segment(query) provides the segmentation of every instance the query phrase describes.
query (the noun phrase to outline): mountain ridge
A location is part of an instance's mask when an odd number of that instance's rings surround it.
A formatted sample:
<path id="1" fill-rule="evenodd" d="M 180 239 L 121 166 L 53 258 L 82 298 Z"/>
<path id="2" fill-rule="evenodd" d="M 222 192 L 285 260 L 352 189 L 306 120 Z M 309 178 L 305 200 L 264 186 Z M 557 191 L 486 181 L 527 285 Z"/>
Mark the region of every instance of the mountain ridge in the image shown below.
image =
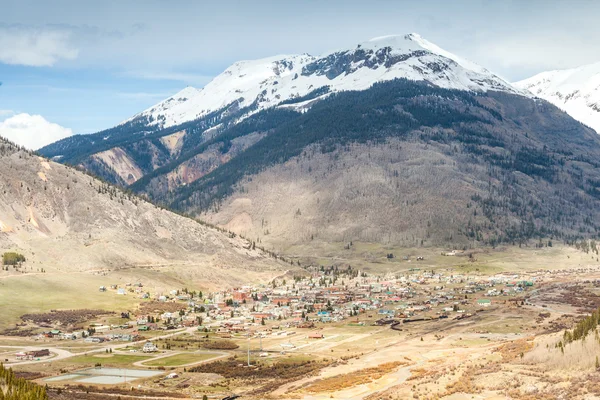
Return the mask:
<path id="1" fill-rule="evenodd" d="M 529 90 L 532 94 L 548 101 L 567 112 L 574 118 L 596 130 L 600 135 L 600 62 L 569 69 L 545 71 L 523 80 L 514 83 L 523 90 Z"/>
<path id="2" fill-rule="evenodd" d="M 258 109 L 273 107 L 283 101 L 306 95 L 313 89 L 329 85 L 332 91 L 365 89 L 375 82 L 397 78 L 405 78 L 415 80 L 427 80 L 440 87 L 468 90 L 505 90 L 519 93 L 509 84 L 480 66 L 444 50 L 417 34 L 383 36 L 360 43 L 355 48 L 338 50 L 326 55 L 316 57 L 307 54 L 297 55 L 279 55 L 256 60 L 245 60 L 236 62 L 215 78 L 202 89 L 189 87 L 124 122 L 128 122 L 141 117 L 147 117 L 164 128 L 195 119 L 233 103 L 239 97 L 243 97 L 242 106 L 248 106 L 258 99 L 261 104 Z M 340 75 L 340 60 L 349 56 L 352 65 Z M 313 66 L 330 63 L 328 70 L 321 74 Z M 473 74 L 457 72 L 449 61 L 457 64 Z M 359 76 L 368 69 L 378 72 L 373 76 Z M 281 81 L 291 78 L 290 89 Z M 311 79 L 307 83 L 302 81 L 303 76 Z M 454 76 L 444 76 L 443 71 L 447 71 Z M 409 68 L 402 69 L 398 66 L 408 64 Z M 346 81 L 347 76 L 353 77 L 351 82 Z M 314 79 L 324 75 L 328 79 Z M 410 60 L 417 57 L 418 61 Z"/>
<path id="3" fill-rule="evenodd" d="M 364 241 L 391 241 L 404 244 L 469 246 L 477 244 L 515 243 L 546 235 L 566 240 L 597 235 L 596 202 L 600 196 L 599 170 L 600 137 L 549 102 L 514 87 L 485 69 L 446 52 L 416 35 L 379 37 L 352 48 L 319 57 L 297 56 L 297 64 L 276 58 L 235 63 L 206 87 L 224 88 L 218 98 L 206 100 L 206 90 L 188 89 L 151 114 L 139 115 L 123 125 L 88 137 L 84 144 L 61 142 L 43 152 L 48 156 L 62 155 L 61 161 L 75 164 L 112 182 L 148 196 L 152 201 L 204 218 L 260 242 L 276 245 L 325 237 L 336 241 L 356 237 Z M 162 128 L 187 109 L 209 113 L 183 124 Z M 293 203 L 288 183 L 281 176 L 304 183 L 296 196 L 307 199 L 305 203 Z M 381 154 L 377 162 L 356 163 L 365 156 L 361 152 Z M 399 217 L 381 219 L 376 210 L 388 210 Z M 347 220 L 359 212 L 361 221 L 347 227 Z M 274 190 L 265 192 L 251 182 L 261 182 Z M 285 92 L 282 88 L 299 88 L 302 81 L 302 92 Z M 352 195 L 370 199 L 373 209 Z M 351 180 L 352 171 L 359 173 L 363 180 Z M 404 149 L 410 149 L 410 157 L 398 157 Z M 260 204 L 258 208 L 237 207 L 241 204 Z M 309 201 L 317 186 L 322 194 Z M 195 100 L 185 98 L 184 93 L 200 96 Z M 340 170 L 336 160 L 343 160 L 346 169 Z M 162 112 L 177 116 L 159 118 Z M 325 165 L 310 165 L 313 159 Z M 449 188 L 439 180 L 444 175 Z M 420 200 L 411 193 L 422 193 Z M 338 185 L 327 186 L 328 179 Z"/>
<path id="4" fill-rule="evenodd" d="M 181 163 L 188 159 L 191 151 L 233 125 L 262 110 L 279 107 L 294 111 L 306 112 L 316 102 L 334 93 L 352 90 L 366 90 L 377 82 L 400 78 L 406 78 L 440 87 L 474 91 L 501 90 L 521 95 L 525 94 L 482 67 L 446 51 L 427 41 L 416 33 L 375 38 L 348 49 L 343 49 L 318 57 L 306 54 L 277 56 L 256 60 L 237 61 L 201 89 L 189 87 L 114 127 L 95 134 L 70 137 L 40 149 L 41 154 L 68 164 L 79 165 L 112 183 L 124 186 L 131 185 L 143 177 L 181 158 Z M 168 147 L 169 135 L 181 135 L 179 153 L 173 153 Z M 191 174 L 188 181 L 196 179 L 198 174 Z"/>
<path id="5" fill-rule="evenodd" d="M 315 92 L 320 92 L 319 99 L 333 92 L 348 90 L 365 90 L 377 82 L 401 78 L 427 82 L 440 87 L 474 91 L 497 90 L 526 95 L 486 69 L 440 48 L 417 34 L 406 34 L 375 38 L 351 48 L 338 50 L 318 57 L 306 54 L 274 56 L 256 60 L 237 61 L 200 90 L 190 86 L 124 121 L 113 128 L 91 135 L 76 135 L 40 149 L 41 153 L 49 157 L 67 157 L 73 148 L 90 147 L 89 155 L 102 150 L 104 142 L 116 142 L 138 136 L 145 136 L 161 130 L 179 127 L 183 129 L 185 124 L 203 119 L 207 128 L 219 126 L 220 120 L 243 109 L 244 113 L 237 116 L 238 120 L 264 109 L 284 104 L 288 107 L 306 109 L 306 104 L 293 104 Z"/>
<path id="6" fill-rule="evenodd" d="M 148 268 L 168 266 L 197 284 L 207 287 L 220 280 L 224 285 L 242 284 L 244 276 L 249 279 L 265 279 L 281 273 L 289 267 L 257 249 L 252 249 L 248 241 L 155 206 L 140 198 L 71 168 L 48 160 L 26 151 L 0 138 L 0 248 L 24 253 L 30 265 L 40 264 L 47 270 L 63 273 L 114 270 L 143 266 Z"/>

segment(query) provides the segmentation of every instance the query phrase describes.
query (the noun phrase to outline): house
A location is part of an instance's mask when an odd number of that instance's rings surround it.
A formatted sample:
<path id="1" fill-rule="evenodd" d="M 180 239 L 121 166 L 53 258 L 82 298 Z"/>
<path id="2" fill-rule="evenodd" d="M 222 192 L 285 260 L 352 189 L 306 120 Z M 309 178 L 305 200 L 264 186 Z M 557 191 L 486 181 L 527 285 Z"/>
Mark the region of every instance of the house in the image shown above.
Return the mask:
<path id="1" fill-rule="evenodd" d="M 77 332 L 65 333 L 63 334 L 63 338 L 67 340 L 74 340 L 83 337 L 83 332 L 79 331 L 81 332 Z"/>
<path id="2" fill-rule="evenodd" d="M 243 332 L 247 329 L 243 326 L 232 326 L 230 329 L 231 332 Z"/>
<path id="3" fill-rule="evenodd" d="M 87 337 L 84 341 L 88 343 L 101 343 L 105 341 L 105 339 L 101 337 L 97 337 L 89 336 L 91 337 Z"/>
<path id="4" fill-rule="evenodd" d="M 489 299 L 480 299 L 476 301 L 479 306 L 485 307 L 489 307 L 491 304 L 491 300 Z"/>
<path id="5" fill-rule="evenodd" d="M 47 349 L 43 349 L 41 350 L 34 350 L 26 352 L 26 355 L 31 358 L 36 358 L 50 356 L 50 351 Z"/>
<path id="6" fill-rule="evenodd" d="M 125 288 L 118 288 L 117 290 L 117 294 L 120 295 L 125 295 L 126 293 Z"/>
<path id="7" fill-rule="evenodd" d="M 195 325 L 196 324 L 196 320 L 186 320 L 182 322 L 182 323 L 184 327 L 191 327 Z"/>
<path id="8" fill-rule="evenodd" d="M 233 294 L 233 300 L 240 303 L 249 298 L 249 297 L 248 293 L 241 291 L 234 291 Z"/>
<path id="9" fill-rule="evenodd" d="M 265 319 L 266 320 L 274 318 L 272 313 L 252 313 L 251 316 L 257 320 Z"/>
<path id="10" fill-rule="evenodd" d="M 100 292 L 106 292 L 106 290 L 107 290 L 105 286 L 100 286 L 99 289 Z"/>
<path id="11" fill-rule="evenodd" d="M 144 353 L 151 353 L 156 352 L 158 351 L 158 347 L 156 345 L 149 341 L 147 341 L 144 345 L 142 350 L 143 350 Z"/>
<path id="12" fill-rule="evenodd" d="M 111 326 L 105 325 L 101 325 L 99 326 L 95 326 L 94 328 L 95 332 L 106 332 L 110 330 L 111 330 Z"/>

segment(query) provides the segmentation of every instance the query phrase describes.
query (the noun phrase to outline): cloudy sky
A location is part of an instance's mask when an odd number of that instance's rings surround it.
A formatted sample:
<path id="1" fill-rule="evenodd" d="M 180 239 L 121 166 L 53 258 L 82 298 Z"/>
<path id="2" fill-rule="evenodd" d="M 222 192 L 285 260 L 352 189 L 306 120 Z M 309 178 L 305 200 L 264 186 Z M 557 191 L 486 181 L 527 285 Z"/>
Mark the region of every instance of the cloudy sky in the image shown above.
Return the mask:
<path id="1" fill-rule="evenodd" d="M 276 1 L 206 1 L 110 0 L 97 1 L 65 0 L 0 0 L 0 134 L 34 148 L 71 134 L 95 132 L 112 126 L 189 85 L 201 87 L 236 60 L 259 58 L 276 54 L 303 53 L 317 54 L 348 47 L 377 36 L 415 32 L 445 49 L 476 62 L 511 81 L 522 79 L 544 70 L 566 68 L 600 61 L 600 23 L 600 1 L 508 1 L 449 1 L 307 0 L 294 2 Z"/>

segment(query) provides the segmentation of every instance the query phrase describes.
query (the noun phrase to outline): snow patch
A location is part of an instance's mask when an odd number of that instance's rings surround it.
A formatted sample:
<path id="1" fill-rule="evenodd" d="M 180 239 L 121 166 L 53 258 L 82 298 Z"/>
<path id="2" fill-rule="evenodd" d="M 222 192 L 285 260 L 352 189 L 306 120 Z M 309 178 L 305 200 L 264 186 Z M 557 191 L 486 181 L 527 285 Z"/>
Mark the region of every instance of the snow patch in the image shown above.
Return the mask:
<path id="1" fill-rule="evenodd" d="M 575 119 L 591 127 L 600 133 L 600 62 L 571 69 L 542 72 L 532 77 L 515 83 L 515 86 L 529 91 L 534 95 L 550 102 L 569 114 Z"/>
<path id="2" fill-rule="evenodd" d="M 455 55 L 426 40 L 417 34 L 384 36 L 361 43 L 351 49 L 344 49 L 318 57 L 306 54 L 294 55 L 281 55 L 255 60 L 237 61 L 201 89 L 188 87 L 174 95 L 128 120 L 147 118 L 150 125 L 165 128 L 194 120 L 237 102 L 240 108 L 255 104 L 257 108 L 254 112 L 276 106 L 285 101 L 303 96 L 320 87 L 329 86 L 332 92 L 369 89 L 374 83 L 399 78 L 428 82 L 443 88 L 476 91 L 495 90 L 530 96 L 528 92 L 517 89 L 479 65 Z M 340 64 L 345 69 L 339 72 Z"/>

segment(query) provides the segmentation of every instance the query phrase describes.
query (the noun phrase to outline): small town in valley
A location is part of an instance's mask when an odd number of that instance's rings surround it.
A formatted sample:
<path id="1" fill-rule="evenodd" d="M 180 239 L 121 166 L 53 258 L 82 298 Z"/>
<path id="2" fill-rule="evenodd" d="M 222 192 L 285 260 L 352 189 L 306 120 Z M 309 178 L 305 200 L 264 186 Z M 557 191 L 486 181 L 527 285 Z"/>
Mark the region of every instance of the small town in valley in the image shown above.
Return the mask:
<path id="1" fill-rule="evenodd" d="M 162 1 L 0 0 L 0 400 L 600 400 L 600 22 L 600 1 L 578 0 L 342 1 Z"/>

